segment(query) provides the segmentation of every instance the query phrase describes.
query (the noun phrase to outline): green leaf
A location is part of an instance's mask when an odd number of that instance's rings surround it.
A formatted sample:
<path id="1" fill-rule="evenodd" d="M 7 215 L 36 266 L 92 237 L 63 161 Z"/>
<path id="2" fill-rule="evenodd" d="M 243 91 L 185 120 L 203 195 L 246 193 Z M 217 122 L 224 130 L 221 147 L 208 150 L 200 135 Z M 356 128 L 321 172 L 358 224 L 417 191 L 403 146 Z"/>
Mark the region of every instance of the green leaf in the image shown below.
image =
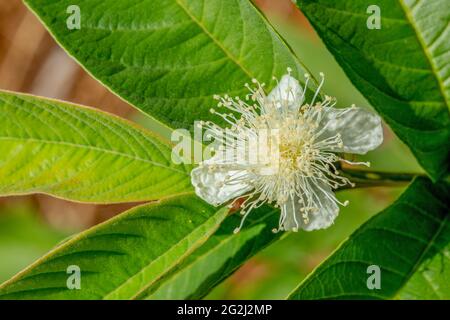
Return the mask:
<path id="1" fill-rule="evenodd" d="M 426 261 L 418 268 L 418 272 L 414 273 L 411 278 L 399 292 L 397 298 L 406 300 L 419 299 L 431 299 L 435 300 L 439 299 L 446 300 L 450 300 L 450 244 L 447 240 L 447 245 L 443 248 L 440 253 Z"/>
<path id="2" fill-rule="evenodd" d="M 424 1 L 416 0 L 380 0 L 375 3 L 370 0 L 353 0 L 345 1 L 323 0 L 296 0 L 298 5 L 308 18 L 326 45 L 353 83 L 384 118 L 398 136 L 409 146 L 419 162 L 435 181 L 449 170 L 450 136 L 450 118 L 449 114 L 450 96 L 450 68 L 448 62 L 450 58 L 449 24 L 450 18 L 450 8 L 447 0 Z M 380 7 L 381 13 L 381 29 L 368 30 L 367 23 L 370 13 L 366 13 L 369 6 L 375 4 Z"/>
<path id="3" fill-rule="evenodd" d="M 195 120 L 206 120 L 212 117 L 208 110 L 217 103 L 213 98 L 214 94 L 244 95 L 248 93 L 243 84 L 254 78 L 266 83 L 268 88 L 276 85 L 271 76 L 281 77 L 289 66 L 293 69 L 293 75 L 303 75 L 305 70 L 281 38 L 249 0 L 160 0 L 156 1 L 114 0 L 91 0 L 77 1 L 81 14 L 81 30 L 69 30 L 65 24 L 70 15 L 66 11 L 69 5 L 74 5 L 72 0 L 25 0 L 26 4 L 36 13 L 60 44 L 83 66 L 101 82 L 128 102 L 173 128 L 192 128 Z M 216 121 L 220 123 L 221 118 L 213 116 Z"/>
<path id="4" fill-rule="evenodd" d="M 449 250 L 450 246 L 450 208 L 447 201 L 450 195 L 449 184 L 442 183 L 434 185 L 426 178 L 418 178 L 395 203 L 367 222 L 353 234 L 326 260 L 290 295 L 290 299 L 374 299 L 413 298 L 428 299 L 437 298 L 450 299 L 448 283 L 450 272 Z M 368 278 L 374 273 L 367 270 L 372 264 L 380 267 L 380 289 L 369 289 L 367 285 Z"/>
<path id="5" fill-rule="evenodd" d="M 226 217 L 229 211 L 225 208 L 218 210 L 208 205 L 193 195 L 183 195 L 134 208 L 106 222 L 76 236 L 65 242 L 0 287 L 0 299 L 130 299 L 163 276 L 182 261 L 190 253 L 202 244 L 217 228 Z M 74 265 L 81 269 L 81 290 L 69 289 L 66 284 L 68 279 L 67 268 Z"/>
<path id="6" fill-rule="evenodd" d="M 265 206 L 255 210 L 246 220 L 245 227 L 238 233 L 234 235 L 233 230 L 239 225 L 241 217 L 235 214 L 227 218 L 213 236 L 201 247 L 192 253 L 181 265 L 168 275 L 142 293 L 138 298 L 143 299 L 200 299 L 207 295 L 212 289 L 254 255 L 273 242 L 281 237 L 282 233 L 273 233 L 271 229 L 278 224 L 280 210 Z"/>
<path id="7" fill-rule="evenodd" d="M 171 148 L 150 133 L 125 120 L 93 109 L 28 95 L 0 91 L 0 196 L 35 193 L 45 193 L 60 197 L 78 201 L 103 203 L 150 200 L 191 191 L 189 166 L 175 165 L 171 159 Z"/>

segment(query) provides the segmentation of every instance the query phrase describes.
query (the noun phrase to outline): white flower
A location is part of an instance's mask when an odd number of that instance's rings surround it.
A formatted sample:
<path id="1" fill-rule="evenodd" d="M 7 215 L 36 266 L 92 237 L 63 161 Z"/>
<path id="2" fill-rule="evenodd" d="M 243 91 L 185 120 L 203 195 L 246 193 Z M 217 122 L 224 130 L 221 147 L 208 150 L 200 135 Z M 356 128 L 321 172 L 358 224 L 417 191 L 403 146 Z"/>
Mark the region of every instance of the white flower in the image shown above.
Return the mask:
<path id="1" fill-rule="evenodd" d="M 305 87 L 291 76 L 289 68 L 287 74 L 283 76 L 276 87 L 266 96 L 263 89 L 264 84 L 259 84 L 255 79 L 256 89 L 246 84 L 251 93 L 246 97 L 246 103 L 238 98 L 216 97 L 219 101 L 218 107 L 227 109 L 228 113 L 218 113 L 213 108 L 210 112 L 217 113 L 232 127 L 224 129 L 211 122 L 201 123 L 223 145 L 211 159 L 204 161 L 191 172 L 192 183 L 198 196 L 214 205 L 220 205 L 233 199 L 245 197 L 245 201 L 241 205 L 241 212 L 244 216 L 240 226 L 235 231 L 239 231 L 251 210 L 265 203 L 271 203 L 280 208 L 281 212 L 278 230 L 312 230 L 326 228 L 331 225 L 338 214 L 339 209 L 338 204 L 346 206 L 348 201 L 341 203 L 335 196 L 333 190 L 344 185 L 353 185 L 348 179 L 340 175 L 335 164 L 342 161 L 352 164 L 370 164 L 351 162 L 344 159 L 335 153 L 348 153 L 363 154 L 379 146 L 383 139 L 381 120 L 377 115 L 354 106 L 344 109 L 334 109 L 335 99 L 327 96 L 320 102 L 316 102 L 325 77 L 321 74 L 321 81 L 309 104 L 305 102 L 309 76 L 305 75 Z M 256 145 L 248 141 L 267 141 Z M 260 159 L 255 162 L 249 158 L 256 158 Z"/>

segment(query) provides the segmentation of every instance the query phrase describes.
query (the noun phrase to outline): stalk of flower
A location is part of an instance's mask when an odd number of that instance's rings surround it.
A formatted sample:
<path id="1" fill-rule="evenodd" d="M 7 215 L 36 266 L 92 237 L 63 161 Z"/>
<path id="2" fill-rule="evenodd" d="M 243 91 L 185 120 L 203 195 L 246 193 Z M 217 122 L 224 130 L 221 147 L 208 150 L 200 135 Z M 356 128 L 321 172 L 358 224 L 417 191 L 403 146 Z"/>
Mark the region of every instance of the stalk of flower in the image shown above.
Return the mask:
<path id="1" fill-rule="evenodd" d="M 274 231 L 284 230 L 290 231 L 323 229 L 329 227 L 334 221 L 339 211 L 339 205 L 346 206 L 348 201 L 342 202 L 337 199 L 333 191 L 340 187 L 353 184 L 349 179 L 341 175 L 336 165 L 340 161 L 353 165 L 369 165 L 369 163 L 347 161 L 342 157 L 342 153 L 364 154 L 380 145 L 383 139 L 381 120 L 377 115 L 353 105 L 349 108 L 335 109 L 336 99 L 326 96 L 320 100 L 320 94 L 324 81 L 324 74 L 320 74 L 321 80 L 311 100 L 306 102 L 306 90 L 310 77 L 306 73 L 304 87 L 291 75 L 291 71 L 288 67 L 288 73 L 282 77 L 273 90 L 266 96 L 263 85 L 253 78 L 254 88 L 246 83 L 249 93 L 243 101 L 239 97 L 217 96 L 219 112 L 211 108 L 211 112 L 221 117 L 231 127 L 223 128 L 210 121 L 201 123 L 221 146 L 212 158 L 202 162 L 191 174 L 192 182 L 199 197 L 214 205 L 219 205 L 238 198 L 245 198 L 241 205 L 242 220 L 235 233 L 241 229 L 247 216 L 256 208 L 266 203 L 271 204 L 281 209 L 279 225 Z"/>

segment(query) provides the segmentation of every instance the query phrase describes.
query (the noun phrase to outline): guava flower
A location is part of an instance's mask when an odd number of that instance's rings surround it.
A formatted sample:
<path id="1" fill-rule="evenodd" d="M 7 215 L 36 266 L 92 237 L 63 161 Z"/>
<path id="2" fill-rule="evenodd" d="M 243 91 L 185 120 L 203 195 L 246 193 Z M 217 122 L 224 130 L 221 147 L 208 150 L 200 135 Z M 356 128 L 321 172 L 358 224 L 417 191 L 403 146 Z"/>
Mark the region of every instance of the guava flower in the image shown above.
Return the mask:
<path id="1" fill-rule="evenodd" d="M 320 93 L 325 78 L 321 72 L 321 81 L 308 104 L 306 100 L 306 94 L 310 77 L 306 73 L 304 88 L 291 74 L 290 68 L 267 96 L 264 91 L 264 85 L 253 79 L 254 87 L 246 86 L 250 92 L 245 99 L 214 96 L 219 101 L 218 107 L 227 111 L 221 112 L 211 109 L 212 113 L 219 115 L 231 127 L 223 128 L 209 121 L 200 123 L 221 147 L 216 148 L 214 156 L 203 162 L 191 172 L 191 179 L 197 195 L 209 203 L 217 206 L 238 198 L 246 199 L 241 204 L 242 221 L 235 233 L 239 231 L 249 213 L 254 209 L 268 203 L 280 208 L 281 212 L 278 230 L 295 231 L 303 229 L 308 231 L 330 227 L 339 213 L 339 205 L 346 206 L 348 201 L 340 202 L 332 191 L 344 185 L 354 185 L 347 178 L 341 175 L 336 164 L 340 161 L 355 165 L 369 165 L 368 163 L 352 162 L 342 158 L 342 153 L 364 154 L 380 145 L 383 139 L 381 120 L 376 114 L 354 106 L 342 109 L 334 108 L 336 100 L 328 96 L 321 98 Z"/>

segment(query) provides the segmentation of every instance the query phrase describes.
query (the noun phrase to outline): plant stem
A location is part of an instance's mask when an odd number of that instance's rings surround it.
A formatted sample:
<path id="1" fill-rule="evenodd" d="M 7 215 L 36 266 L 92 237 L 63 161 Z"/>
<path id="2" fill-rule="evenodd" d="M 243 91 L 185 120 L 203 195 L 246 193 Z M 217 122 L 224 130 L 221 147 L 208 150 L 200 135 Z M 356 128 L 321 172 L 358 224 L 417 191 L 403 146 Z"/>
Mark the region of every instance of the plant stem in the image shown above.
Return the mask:
<path id="1" fill-rule="evenodd" d="M 365 170 L 342 167 L 340 170 L 342 175 L 348 178 L 351 182 L 355 183 L 355 188 L 375 187 L 380 186 L 389 186 L 393 187 L 398 186 L 404 186 L 408 184 L 416 177 L 420 176 L 424 176 L 424 174 L 418 173 L 407 173 L 385 172 L 379 171 Z M 351 186 L 345 186 L 339 189 L 345 189 L 352 188 Z"/>

